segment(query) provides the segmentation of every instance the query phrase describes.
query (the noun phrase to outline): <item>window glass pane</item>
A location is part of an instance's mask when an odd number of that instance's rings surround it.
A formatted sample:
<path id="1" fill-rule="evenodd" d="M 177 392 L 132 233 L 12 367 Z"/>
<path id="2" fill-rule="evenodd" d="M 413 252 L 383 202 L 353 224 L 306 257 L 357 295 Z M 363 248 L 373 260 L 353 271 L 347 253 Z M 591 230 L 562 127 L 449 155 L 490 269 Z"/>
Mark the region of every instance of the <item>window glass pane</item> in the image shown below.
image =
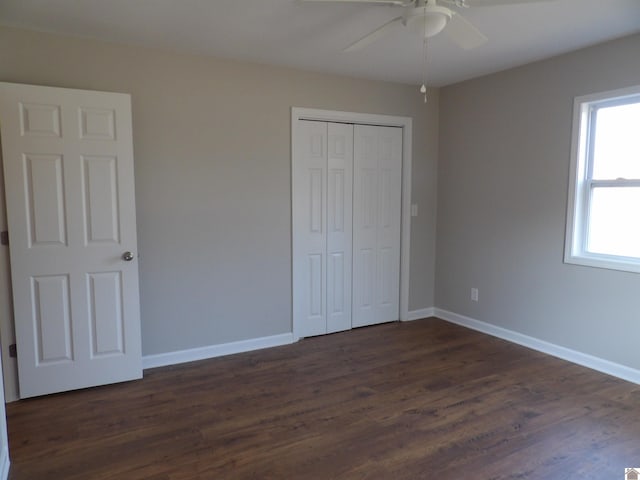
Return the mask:
<path id="1" fill-rule="evenodd" d="M 619 178 L 640 179 L 640 102 L 631 104 L 608 107 L 598 109 L 595 125 L 593 179 L 614 179 Z"/>
<path id="2" fill-rule="evenodd" d="M 601 187 L 592 189 L 591 204 L 587 244 L 587 251 L 605 254 L 640 258 L 640 187 Z"/>

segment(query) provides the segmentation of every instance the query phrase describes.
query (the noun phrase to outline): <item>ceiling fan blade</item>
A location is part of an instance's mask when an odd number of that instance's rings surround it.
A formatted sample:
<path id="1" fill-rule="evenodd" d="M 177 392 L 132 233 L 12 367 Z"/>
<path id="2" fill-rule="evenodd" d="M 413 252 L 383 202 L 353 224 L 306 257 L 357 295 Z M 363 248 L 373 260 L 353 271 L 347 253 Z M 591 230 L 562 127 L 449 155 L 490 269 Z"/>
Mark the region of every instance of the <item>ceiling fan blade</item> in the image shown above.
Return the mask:
<path id="1" fill-rule="evenodd" d="M 307 3 L 346 3 L 369 4 L 378 4 L 394 6 L 408 6 L 413 4 L 413 0 L 409 0 L 405 1 L 401 0 L 299 0 L 300 2 Z"/>
<path id="2" fill-rule="evenodd" d="M 471 7 L 496 6 L 507 5 L 515 5 L 532 3 L 536 3 L 551 2 L 556 0 L 464 0 L 464 5 Z"/>
<path id="3" fill-rule="evenodd" d="M 463 49 L 468 50 L 481 46 L 488 41 L 488 38 L 467 20 L 458 13 L 454 13 L 454 14 L 443 31 L 457 44 Z"/>
<path id="4" fill-rule="evenodd" d="M 398 23 L 403 23 L 403 17 L 399 16 L 387 22 L 363 37 L 346 47 L 343 51 L 348 52 L 358 50 L 372 43 L 385 34 Z"/>

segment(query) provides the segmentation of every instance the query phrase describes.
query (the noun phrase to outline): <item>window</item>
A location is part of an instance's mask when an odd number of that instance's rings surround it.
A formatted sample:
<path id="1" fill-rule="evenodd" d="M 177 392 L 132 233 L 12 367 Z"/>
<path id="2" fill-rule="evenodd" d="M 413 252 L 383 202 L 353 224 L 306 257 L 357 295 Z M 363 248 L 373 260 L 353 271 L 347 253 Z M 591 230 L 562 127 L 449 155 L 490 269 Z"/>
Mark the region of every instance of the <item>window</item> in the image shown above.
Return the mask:
<path id="1" fill-rule="evenodd" d="M 591 266 L 636 272 L 640 272 L 640 87 L 627 89 L 575 98 L 574 107 L 574 120 L 565 252 L 565 262 Z"/>

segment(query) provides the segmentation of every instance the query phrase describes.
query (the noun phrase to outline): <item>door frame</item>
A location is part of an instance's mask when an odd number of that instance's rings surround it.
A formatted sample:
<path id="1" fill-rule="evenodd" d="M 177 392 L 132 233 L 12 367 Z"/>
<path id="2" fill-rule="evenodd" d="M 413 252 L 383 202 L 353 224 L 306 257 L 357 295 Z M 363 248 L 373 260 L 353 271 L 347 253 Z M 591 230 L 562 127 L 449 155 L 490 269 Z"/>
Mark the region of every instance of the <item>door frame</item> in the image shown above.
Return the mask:
<path id="1" fill-rule="evenodd" d="M 403 128 L 402 140 L 403 144 L 402 159 L 402 185 L 400 265 L 399 320 L 404 321 L 408 320 L 409 315 L 410 244 L 411 222 L 411 182 L 412 144 L 412 119 L 409 117 L 326 110 L 300 107 L 291 107 L 291 206 L 294 201 L 293 163 L 296 156 L 296 144 L 298 121 L 303 120 L 357 124 Z M 293 315 L 293 306 L 294 302 L 292 284 L 292 327 L 294 342 L 300 338 L 299 333 L 300 329 Z M 291 272 L 293 280 L 293 227 L 292 230 L 292 259 Z M 293 223 L 293 207 L 291 213 L 291 219 Z"/>

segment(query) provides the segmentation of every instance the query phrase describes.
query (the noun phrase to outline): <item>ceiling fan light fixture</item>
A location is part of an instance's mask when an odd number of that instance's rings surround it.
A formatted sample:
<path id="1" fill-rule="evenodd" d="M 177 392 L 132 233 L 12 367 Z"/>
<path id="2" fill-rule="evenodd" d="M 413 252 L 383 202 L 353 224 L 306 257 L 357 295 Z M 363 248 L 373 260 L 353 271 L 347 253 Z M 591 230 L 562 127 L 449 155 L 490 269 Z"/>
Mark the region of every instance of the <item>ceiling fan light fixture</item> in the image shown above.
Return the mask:
<path id="1" fill-rule="evenodd" d="M 420 11 L 416 15 L 420 20 L 421 27 L 424 38 L 430 38 L 442 32 L 451 18 L 453 13 L 449 8 L 432 5 L 427 5 L 424 7 L 415 9 Z"/>

